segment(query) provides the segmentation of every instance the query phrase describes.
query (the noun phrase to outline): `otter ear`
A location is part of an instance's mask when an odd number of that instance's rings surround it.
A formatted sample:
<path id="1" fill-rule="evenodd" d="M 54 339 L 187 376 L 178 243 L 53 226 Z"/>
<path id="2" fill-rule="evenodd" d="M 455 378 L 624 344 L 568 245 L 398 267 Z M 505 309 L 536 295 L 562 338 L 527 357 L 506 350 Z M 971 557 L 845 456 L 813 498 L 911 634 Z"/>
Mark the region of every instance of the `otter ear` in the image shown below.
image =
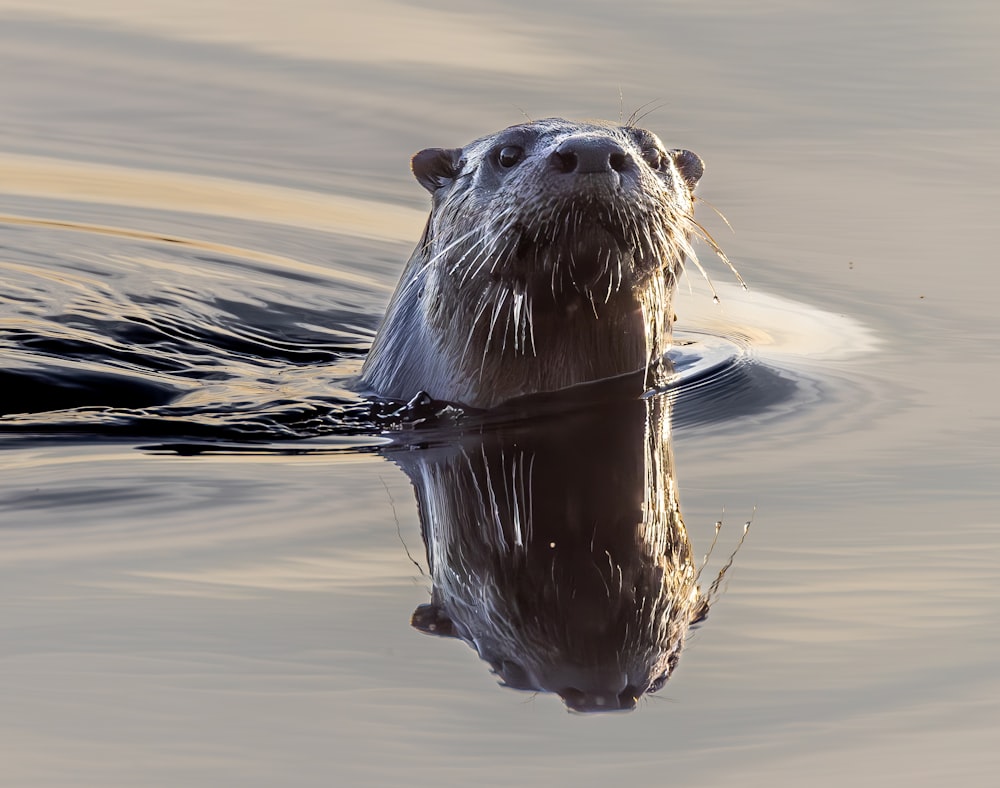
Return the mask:
<path id="1" fill-rule="evenodd" d="M 429 148 L 421 151 L 414 155 L 411 161 L 412 171 L 419 183 L 432 193 L 455 178 L 459 172 L 462 149 Z"/>
<path id="2" fill-rule="evenodd" d="M 704 164 L 701 158 L 693 152 L 688 150 L 678 149 L 670 152 L 674 162 L 681 174 L 689 189 L 693 191 L 696 185 L 704 173 Z"/>
<path id="3" fill-rule="evenodd" d="M 456 637 L 453 622 L 439 606 L 432 602 L 419 605 L 415 610 L 411 618 L 411 626 L 421 632 L 442 637 Z"/>

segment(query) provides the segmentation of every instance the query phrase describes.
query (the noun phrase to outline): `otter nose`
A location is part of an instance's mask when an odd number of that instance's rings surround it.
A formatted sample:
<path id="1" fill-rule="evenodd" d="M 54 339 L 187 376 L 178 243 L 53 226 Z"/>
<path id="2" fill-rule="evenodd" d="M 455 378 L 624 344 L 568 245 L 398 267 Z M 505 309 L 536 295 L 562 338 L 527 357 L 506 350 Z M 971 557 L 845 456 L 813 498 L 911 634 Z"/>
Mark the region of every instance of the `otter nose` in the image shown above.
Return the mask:
<path id="1" fill-rule="evenodd" d="M 613 139 L 603 136 L 582 135 L 568 138 L 562 141 L 552 155 L 552 162 L 560 172 L 582 174 L 620 172 L 628 166 L 630 159 L 625 150 Z"/>
<path id="2" fill-rule="evenodd" d="M 632 710 L 636 706 L 638 699 L 642 693 L 635 687 L 628 685 L 620 692 L 587 692 L 574 688 L 566 688 L 558 692 L 569 710 L 579 712 L 599 712 Z"/>

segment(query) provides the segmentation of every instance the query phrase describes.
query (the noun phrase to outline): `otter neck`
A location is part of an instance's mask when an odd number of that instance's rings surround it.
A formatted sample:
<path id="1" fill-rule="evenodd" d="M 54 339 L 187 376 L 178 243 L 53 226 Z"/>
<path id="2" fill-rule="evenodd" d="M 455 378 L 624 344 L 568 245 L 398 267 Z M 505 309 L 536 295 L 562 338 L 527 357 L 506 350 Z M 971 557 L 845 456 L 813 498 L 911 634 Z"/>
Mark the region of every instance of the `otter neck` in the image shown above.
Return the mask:
<path id="1" fill-rule="evenodd" d="M 471 406 L 488 408 L 512 398 L 541 391 L 553 391 L 584 383 L 636 372 L 652 362 L 653 367 L 669 346 L 671 316 L 655 314 L 659 304 L 668 303 L 673 284 L 673 274 L 659 274 L 639 288 L 628 287 L 600 296 L 581 293 L 563 294 L 555 301 L 549 291 L 515 286 L 484 288 L 479 299 L 463 298 L 461 309 L 429 308 L 428 322 L 441 351 L 454 359 L 458 355 L 451 378 L 454 390 L 444 399 L 455 399 Z M 437 303 L 454 305 L 454 299 L 441 298 Z M 661 297 L 648 297 L 655 290 Z"/>

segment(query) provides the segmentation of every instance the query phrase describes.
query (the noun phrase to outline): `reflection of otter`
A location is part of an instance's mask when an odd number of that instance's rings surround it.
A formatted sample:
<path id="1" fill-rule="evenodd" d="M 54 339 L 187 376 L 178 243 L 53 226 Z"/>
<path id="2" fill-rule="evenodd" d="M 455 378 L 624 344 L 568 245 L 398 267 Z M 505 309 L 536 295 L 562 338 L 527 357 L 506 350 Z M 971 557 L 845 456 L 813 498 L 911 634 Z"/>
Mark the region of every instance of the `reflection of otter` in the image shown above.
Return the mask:
<path id="1" fill-rule="evenodd" d="M 362 371 L 362 384 L 382 397 L 408 400 L 422 390 L 434 398 L 487 409 L 519 395 L 554 390 L 650 368 L 653 386 L 662 383 L 660 363 L 670 341 L 672 294 L 685 257 L 695 258 L 688 239 L 703 233 L 693 219 L 693 191 L 704 169 L 701 159 L 689 150 L 667 150 L 654 134 L 630 125 L 589 124 L 550 119 L 511 127 L 457 149 L 426 149 L 412 158 L 415 177 L 433 194 L 432 209 L 424 234 L 406 267 Z"/>
<path id="2" fill-rule="evenodd" d="M 406 471 L 414 484 L 433 583 L 432 603 L 420 606 L 412 617 L 414 626 L 425 632 L 459 637 L 475 647 L 508 687 L 558 692 L 570 709 L 584 711 L 631 709 L 642 694 L 659 689 L 676 664 L 688 627 L 707 613 L 707 601 L 699 591 L 688 538 L 680 515 L 672 469 L 666 396 L 596 405 L 560 415 L 503 422 L 438 441 L 423 433 L 421 447 L 400 447 L 387 454 Z"/>

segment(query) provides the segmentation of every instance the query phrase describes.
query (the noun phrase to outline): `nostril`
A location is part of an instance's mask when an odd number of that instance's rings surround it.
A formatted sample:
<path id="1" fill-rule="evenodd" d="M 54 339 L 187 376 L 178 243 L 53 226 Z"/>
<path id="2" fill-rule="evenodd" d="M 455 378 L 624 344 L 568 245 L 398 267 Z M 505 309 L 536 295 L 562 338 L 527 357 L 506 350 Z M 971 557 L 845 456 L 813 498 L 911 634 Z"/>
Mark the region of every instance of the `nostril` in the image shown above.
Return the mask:
<path id="1" fill-rule="evenodd" d="M 617 141 L 609 137 L 594 134 L 574 136 L 563 140 L 552 154 L 552 161 L 559 172 L 581 174 L 600 174 L 621 173 L 629 167 L 631 160 L 628 154 Z"/>
<path id="2" fill-rule="evenodd" d="M 597 691 L 584 691 L 574 687 L 567 687 L 557 691 L 569 710 L 580 712 L 601 712 L 631 710 L 635 708 L 639 697 L 641 693 L 632 685 L 628 685 L 619 693 L 609 686 L 607 692 Z"/>
<path id="3" fill-rule="evenodd" d="M 562 152 L 558 150 L 552 154 L 552 159 L 558 170 L 564 173 L 571 173 L 577 168 L 578 158 L 576 154 L 571 151 Z"/>

